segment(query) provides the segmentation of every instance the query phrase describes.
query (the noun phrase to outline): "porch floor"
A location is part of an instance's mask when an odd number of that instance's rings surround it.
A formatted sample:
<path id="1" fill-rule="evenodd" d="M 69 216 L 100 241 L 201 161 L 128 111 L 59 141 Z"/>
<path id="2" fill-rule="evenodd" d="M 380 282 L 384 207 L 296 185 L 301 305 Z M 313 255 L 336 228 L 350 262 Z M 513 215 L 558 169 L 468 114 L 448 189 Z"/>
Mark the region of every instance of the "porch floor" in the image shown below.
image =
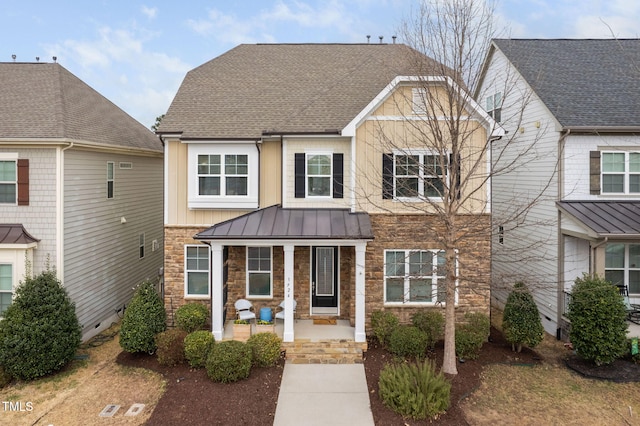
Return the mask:
<path id="1" fill-rule="evenodd" d="M 636 337 L 640 337 L 640 325 L 627 321 L 628 326 L 627 337 L 631 338 Z"/>
<path id="2" fill-rule="evenodd" d="M 327 340 L 355 340 L 355 328 L 350 326 L 349 320 L 337 320 L 336 325 L 318 325 L 313 323 L 313 320 L 295 320 L 294 327 L 294 340 L 320 341 Z M 229 340 L 233 339 L 233 320 L 229 320 L 225 323 L 223 340 Z M 275 332 L 282 339 L 284 326 L 283 321 L 276 321 Z M 252 333 L 255 333 L 255 323 L 252 321 Z"/>

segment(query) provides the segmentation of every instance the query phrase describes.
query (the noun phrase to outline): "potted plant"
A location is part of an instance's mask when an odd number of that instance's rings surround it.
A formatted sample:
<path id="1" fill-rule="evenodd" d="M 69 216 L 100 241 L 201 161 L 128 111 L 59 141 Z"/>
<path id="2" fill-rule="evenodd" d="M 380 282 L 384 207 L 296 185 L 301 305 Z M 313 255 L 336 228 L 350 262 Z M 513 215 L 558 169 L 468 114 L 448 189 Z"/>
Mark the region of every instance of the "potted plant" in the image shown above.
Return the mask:
<path id="1" fill-rule="evenodd" d="M 233 340 L 245 342 L 248 340 L 251 335 L 251 324 L 247 320 L 235 319 L 233 326 Z"/>
<path id="2" fill-rule="evenodd" d="M 273 321 L 269 321 L 261 319 L 257 321 L 256 328 L 256 333 L 262 333 L 266 332 L 275 333 L 275 326 Z"/>

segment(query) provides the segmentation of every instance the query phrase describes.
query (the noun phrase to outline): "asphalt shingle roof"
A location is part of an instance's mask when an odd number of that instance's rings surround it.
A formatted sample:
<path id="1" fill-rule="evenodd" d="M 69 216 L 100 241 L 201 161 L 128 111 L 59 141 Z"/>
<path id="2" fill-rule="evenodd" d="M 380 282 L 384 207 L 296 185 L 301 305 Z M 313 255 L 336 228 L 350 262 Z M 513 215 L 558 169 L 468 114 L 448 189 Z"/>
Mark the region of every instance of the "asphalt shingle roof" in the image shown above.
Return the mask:
<path id="1" fill-rule="evenodd" d="M 162 145 L 156 135 L 59 64 L 55 63 L 12 63 L 0 63 L 0 138 L 27 138 L 41 139 L 62 138 L 108 145 L 163 152 Z"/>
<path id="2" fill-rule="evenodd" d="M 598 201 L 561 201 L 557 202 L 558 207 L 581 222 L 586 226 L 602 237 L 612 236 L 632 236 L 636 237 L 640 235 L 640 201 L 610 201 L 600 200 Z"/>
<path id="3" fill-rule="evenodd" d="M 160 133 L 182 133 L 182 139 L 212 138 L 217 139 L 260 138 L 264 131 L 278 133 L 323 133 L 342 129 L 397 76 L 409 75 L 426 75 L 427 70 L 419 74 L 414 66 L 417 52 L 401 44 L 244 44 L 188 72 L 159 128 Z M 435 66 L 434 62 L 424 61 L 425 56 L 419 66 Z"/>
<path id="4" fill-rule="evenodd" d="M 640 125 L 640 39 L 497 39 L 493 42 L 515 66 L 563 127 L 620 127 Z"/>

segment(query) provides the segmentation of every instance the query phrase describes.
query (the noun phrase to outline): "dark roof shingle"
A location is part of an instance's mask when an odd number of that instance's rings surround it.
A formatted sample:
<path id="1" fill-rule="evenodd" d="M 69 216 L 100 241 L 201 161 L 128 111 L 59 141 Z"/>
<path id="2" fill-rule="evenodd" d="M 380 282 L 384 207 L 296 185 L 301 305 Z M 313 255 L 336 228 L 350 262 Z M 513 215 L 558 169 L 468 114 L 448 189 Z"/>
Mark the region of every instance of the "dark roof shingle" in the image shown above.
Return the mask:
<path id="1" fill-rule="evenodd" d="M 563 127 L 623 127 L 640 125 L 640 39 L 495 39 L 494 43 L 514 65 L 550 111 Z"/>

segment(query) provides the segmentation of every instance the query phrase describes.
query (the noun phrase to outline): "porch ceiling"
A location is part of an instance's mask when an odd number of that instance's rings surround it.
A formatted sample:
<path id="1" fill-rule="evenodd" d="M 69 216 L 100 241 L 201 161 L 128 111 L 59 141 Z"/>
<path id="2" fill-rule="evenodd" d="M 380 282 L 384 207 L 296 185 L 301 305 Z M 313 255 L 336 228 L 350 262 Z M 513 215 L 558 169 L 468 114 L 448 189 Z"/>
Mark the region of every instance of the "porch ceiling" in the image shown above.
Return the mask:
<path id="1" fill-rule="evenodd" d="M 634 238 L 640 237 L 640 201 L 610 201 L 601 200 L 597 201 L 558 201 L 557 205 L 561 212 L 568 215 L 578 221 L 601 238 L 607 237 Z"/>
<path id="2" fill-rule="evenodd" d="M 296 240 L 373 240 L 373 235 L 369 215 L 363 212 L 352 213 L 347 209 L 289 208 L 283 208 L 279 205 L 270 206 L 215 225 L 195 235 L 194 238 L 200 240 Z"/>

